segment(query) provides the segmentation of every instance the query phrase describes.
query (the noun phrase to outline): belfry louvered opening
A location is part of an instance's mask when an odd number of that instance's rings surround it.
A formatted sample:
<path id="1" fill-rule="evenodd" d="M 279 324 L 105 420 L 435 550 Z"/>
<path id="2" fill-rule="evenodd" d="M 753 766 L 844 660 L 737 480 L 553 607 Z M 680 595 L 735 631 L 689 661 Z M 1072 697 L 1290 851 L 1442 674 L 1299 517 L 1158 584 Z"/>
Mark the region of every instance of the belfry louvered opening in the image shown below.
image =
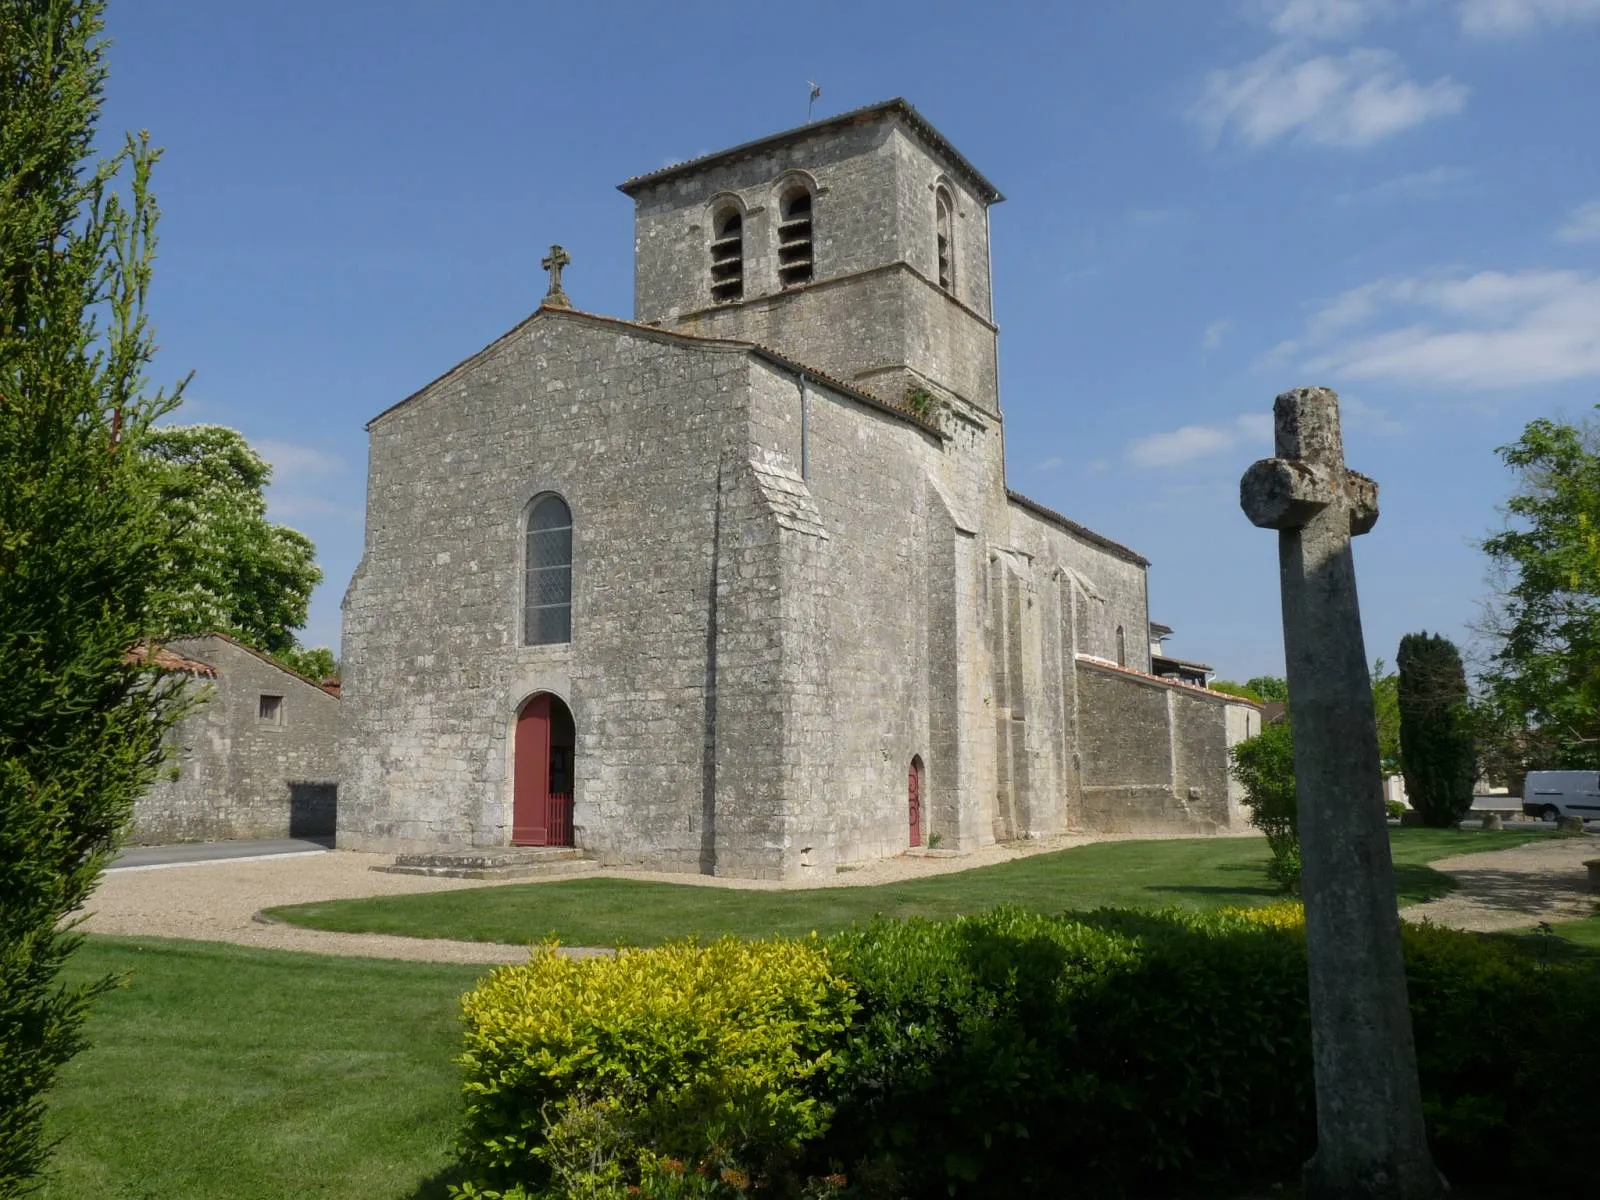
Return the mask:
<path id="1" fill-rule="evenodd" d="M 813 280 L 813 200 L 810 190 L 798 184 L 785 193 L 780 204 L 781 217 L 778 232 L 779 280 L 787 288 Z"/>
<path id="2" fill-rule="evenodd" d="M 714 237 L 711 246 L 711 289 L 713 300 L 720 303 L 742 300 L 744 290 L 743 267 L 743 217 L 738 210 L 728 210 L 718 215 L 713 222 Z"/>

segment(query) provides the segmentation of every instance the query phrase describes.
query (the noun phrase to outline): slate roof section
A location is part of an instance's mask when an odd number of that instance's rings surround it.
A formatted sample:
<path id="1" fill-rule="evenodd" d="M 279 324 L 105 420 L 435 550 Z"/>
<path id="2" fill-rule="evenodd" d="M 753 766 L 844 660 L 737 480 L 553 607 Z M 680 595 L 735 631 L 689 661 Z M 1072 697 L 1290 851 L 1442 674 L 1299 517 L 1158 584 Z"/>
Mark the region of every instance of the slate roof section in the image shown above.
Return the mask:
<path id="1" fill-rule="evenodd" d="M 775 463 L 761 459 L 751 459 L 750 464 L 761 492 L 781 528 L 827 540 L 828 535 L 822 522 L 820 512 L 806 484 L 798 474 Z"/>
<path id="2" fill-rule="evenodd" d="M 1112 540 L 1023 495 L 1008 488 L 1006 494 L 1010 501 L 1074 535 L 1124 560 L 1142 567 L 1149 567 L 1149 560 L 1135 551 Z"/>
<path id="3" fill-rule="evenodd" d="M 898 116 L 976 188 L 986 203 L 994 204 L 1005 198 L 931 123 L 903 98 L 894 98 L 767 136 L 726 149 L 686 160 L 624 181 L 617 189 L 631 197 L 651 186 L 682 175 L 691 173 L 717 162 L 737 160 L 832 129 L 855 123 L 865 123 L 890 115 Z"/>

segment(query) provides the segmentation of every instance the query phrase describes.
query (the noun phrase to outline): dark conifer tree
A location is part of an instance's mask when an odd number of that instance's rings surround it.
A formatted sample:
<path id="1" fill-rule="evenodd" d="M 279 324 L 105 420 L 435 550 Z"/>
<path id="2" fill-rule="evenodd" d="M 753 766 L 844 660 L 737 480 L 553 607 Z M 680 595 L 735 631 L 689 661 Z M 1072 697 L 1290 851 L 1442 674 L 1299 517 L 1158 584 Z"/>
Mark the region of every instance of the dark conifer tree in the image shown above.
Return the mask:
<path id="1" fill-rule="evenodd" d="M 1397 658 L 1401 756 L 1408 799 L 1426 825 L 1443 828 L 1457 823 L 1471 809 L 1475 771 L 1475 753 L 1465 674 L 1458 650 L 1448 638 L 1423 632 L 1402 637 Z"/>

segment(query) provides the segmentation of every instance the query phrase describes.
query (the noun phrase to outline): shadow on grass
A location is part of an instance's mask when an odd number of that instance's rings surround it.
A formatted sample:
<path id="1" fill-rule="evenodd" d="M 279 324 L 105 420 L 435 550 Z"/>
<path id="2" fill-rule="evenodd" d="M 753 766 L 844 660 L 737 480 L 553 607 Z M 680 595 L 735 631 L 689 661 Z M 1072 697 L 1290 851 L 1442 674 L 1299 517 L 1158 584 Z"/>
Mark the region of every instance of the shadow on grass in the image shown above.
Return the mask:
<path id="1" fill-rule="evenodd" d="M 1441 898 L 1456 890 L 1458 884 L 1452 877 L 1425 865 L 1404 863 L 1395 863 L 1394 868 L 1395 884 L 1397 896 L 1402 903 L 1417 903 Z"/>
<path id="2" fill-rule="evenodd" d="M 459 1165 L 452 1165 L 421 1181 L 416 1189 L 405 1200 L 448 1200 L 450 1184 L 459 1185 L 467 1181 L 467 1175 Z"/>

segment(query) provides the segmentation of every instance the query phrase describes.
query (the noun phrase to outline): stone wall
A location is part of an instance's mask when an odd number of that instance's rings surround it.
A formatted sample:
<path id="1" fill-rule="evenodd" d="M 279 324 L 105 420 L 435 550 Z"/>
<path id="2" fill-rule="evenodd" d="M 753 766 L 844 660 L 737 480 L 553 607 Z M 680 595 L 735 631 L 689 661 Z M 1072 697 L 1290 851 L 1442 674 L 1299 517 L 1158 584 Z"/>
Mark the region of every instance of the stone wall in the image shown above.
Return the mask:
<path id="1" fill-rule="evenodd" d="M 715 595 L 720 480 L 748 455 L 741 421 L 749 377 L 748 357 L 600 319 L 545 311 L 372 424 L 365 555 L 345 599 L 346 802 L 341 805 L 340 845 L 389 849 L 505 844 L 510 832 L 512 732 L 519 708 L 536 691 L 549 691 L 569 704 L 577 727 L 574 822 L 578 843 L 606 862 L 648 862 L 667 869 L 699 870 L 716 857 L 705 809 L 710 772 L 715 632 L 708 622 Z M 532 500 L 549 491 L 565 498 L 574 521 L 573 631 L 570 645 L 523 645 L 520 626 L 523 520 Z"/>
<path id="2" fill-rule="evenodd" d="M 1251 704 L 1082 658 L 1076 663 L 1079 737 L 1082 766 L 1082 828 L 1099 833 L 1166 834 L 1238 832 L 1244 830 L 1228 769 L 1228 747 L 1259 728 L 1258 711 Z"/>
<path id="3" fill-rule="evenodd" d="M 834 128 L 734 159 L 716 161 L 636 190 L 636 319 L 702 336 L 753 341 L 897 403 L 909 387 L 928 385 L 989 413 L 998 412 L 995 338 L 989 283 L 987 202 L 966 177 L 892 112 L 848 128 Z M 776 275 L 779 198 L 797 178 L 814 190 L 814 280 L 785 289 Z M 731 204 L 744 214 L 744 299 L 716 304 L 711 295 L 710 258 L 713 218 Z M 949 293 L 938 286 L 935 193 L 942 186 L 953 198 L 955 281 Z"/>
<path id="4" fill-rule="evenodd" d="M 136 803 L 129 840 L 144 844 L 333 834 L 337 794 L 340 700 L 229 639 L 214 635 L 173 640 L 170 649 L 216 668 L 217 678 L 191 683 L 205 700 L 181 721 L 168 738 L 174 752 L 167 765 L 178 777 L 160 779 Z M 277 720 L 262 719 L 261 696 L 280 696 Z"/>

